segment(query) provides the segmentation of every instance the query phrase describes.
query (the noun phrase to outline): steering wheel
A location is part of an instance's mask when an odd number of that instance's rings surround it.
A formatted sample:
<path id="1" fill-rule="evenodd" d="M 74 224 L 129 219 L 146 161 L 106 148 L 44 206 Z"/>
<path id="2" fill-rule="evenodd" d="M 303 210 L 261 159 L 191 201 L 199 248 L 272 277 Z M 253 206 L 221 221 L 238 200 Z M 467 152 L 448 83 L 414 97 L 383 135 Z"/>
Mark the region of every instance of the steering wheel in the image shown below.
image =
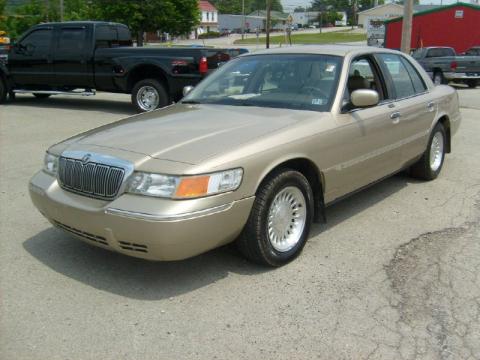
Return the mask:
<path id="1" fill-rule="evenodd" d="M 319 93 L 323 98 L 328 99 L 329 96 L 325 92 L 323 89 L 313 86 L 305 86 L 300 89 L 300 93 L 306 93 L 308 94 Z"/>

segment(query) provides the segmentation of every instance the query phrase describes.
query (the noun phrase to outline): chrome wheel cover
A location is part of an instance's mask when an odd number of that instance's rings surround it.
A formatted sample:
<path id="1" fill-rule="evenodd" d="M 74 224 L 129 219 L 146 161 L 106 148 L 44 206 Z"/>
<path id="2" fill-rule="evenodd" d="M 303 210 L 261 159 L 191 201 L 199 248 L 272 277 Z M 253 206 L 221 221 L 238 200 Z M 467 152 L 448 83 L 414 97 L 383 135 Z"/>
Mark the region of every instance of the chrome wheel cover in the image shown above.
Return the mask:
<path id="1" fill-rule="evenodd" d="M 137 103 L 142 110 L 147 111 L 151 111 L 157 108 L 159 103 L 159 96 L 158 92 L 154 87 L 150 86 L 144 86 L 139 89 L 136 96 L 137 100 Z"/>
<path id="2" fill-rule="evenodd" d="M 443 136 L 441 132 L 436 132 L 433 137 L 431 142 L 429 158 L 430 158 L 430 166 L 431 170 L 435 172 L 439 169 L 441 165 L 443 160 L 444 148 L 444 140 Z"/>
<path id="3" fill-rule="evenodd" d="M 290 186 L 283 189 L 276 195 L 271 204 L 268 213 L 268 222 L 267 226 L 268 238 L 275 251 L 284 252 L 291 250 L 301 239 L 306 223 L 306 200 L 301 190 L 296 187 Z"/>

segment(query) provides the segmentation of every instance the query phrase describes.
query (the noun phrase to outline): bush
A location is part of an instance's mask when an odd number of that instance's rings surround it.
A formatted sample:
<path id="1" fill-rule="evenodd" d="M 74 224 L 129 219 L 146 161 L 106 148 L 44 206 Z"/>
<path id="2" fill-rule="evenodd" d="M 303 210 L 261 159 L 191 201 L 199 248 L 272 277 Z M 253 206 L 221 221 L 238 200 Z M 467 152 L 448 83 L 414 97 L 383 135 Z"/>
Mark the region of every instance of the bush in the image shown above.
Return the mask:
<path id="1" fill-rule="evenodd" d="M 207 39 L 220 37 L 220 33 L 218 32 L 211 31 L 199 35 L 198 38 L 201 39 Z"/>

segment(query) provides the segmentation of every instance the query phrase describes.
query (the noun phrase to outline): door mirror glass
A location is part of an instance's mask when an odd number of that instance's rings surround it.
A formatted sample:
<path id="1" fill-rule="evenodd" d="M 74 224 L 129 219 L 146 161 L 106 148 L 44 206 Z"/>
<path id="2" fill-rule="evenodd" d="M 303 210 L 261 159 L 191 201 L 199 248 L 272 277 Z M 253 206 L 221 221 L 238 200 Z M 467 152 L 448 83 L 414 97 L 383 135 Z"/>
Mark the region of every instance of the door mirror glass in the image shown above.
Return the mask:
<path id="1" fill-rule="evenodd" d="M 185 86 L 183 89 L 183 96 L 185 96 L 193 90 L 195 88 L 192 86 Z"/>
<path id="2" fill-rule="evenodd" d="M 352 92 L 351 97 L 351 102 L 355 108 L 361 108 L 373 106 L 377 105 L 379 101 L 379 95 L 377 91 L 368 89 L 360 89 Z"/>

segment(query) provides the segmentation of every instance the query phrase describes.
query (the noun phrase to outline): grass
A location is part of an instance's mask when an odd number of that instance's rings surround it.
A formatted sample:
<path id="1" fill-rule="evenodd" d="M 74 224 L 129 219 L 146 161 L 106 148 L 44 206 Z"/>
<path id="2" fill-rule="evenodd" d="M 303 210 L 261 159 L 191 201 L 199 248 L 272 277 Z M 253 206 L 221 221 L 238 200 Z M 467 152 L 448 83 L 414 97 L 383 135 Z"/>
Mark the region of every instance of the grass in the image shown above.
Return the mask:
<path id="1" fill-rule="evenodd" d="M 292 44 L 325 44 L 334 43 L 353 42 L 366 41 L 366 34 L 358 33 L 354 33 L 347 30 L 345 31 L 340 31 L 324 33 L 320 33 L 298 34 L 292 33 L 291 37 L 292 41 Z M 270 44 L 284 44 L 286 43 L 284 34 L 280 35 L 275 35 L 270 37 Z M 257 44 L 257 40 L 255 36 L 251 37 L 233 42 L 240 45 L 243 44 L 253 45 Z M 265 44 L 265 37 L 259 37 L 259 44 Z"/>

